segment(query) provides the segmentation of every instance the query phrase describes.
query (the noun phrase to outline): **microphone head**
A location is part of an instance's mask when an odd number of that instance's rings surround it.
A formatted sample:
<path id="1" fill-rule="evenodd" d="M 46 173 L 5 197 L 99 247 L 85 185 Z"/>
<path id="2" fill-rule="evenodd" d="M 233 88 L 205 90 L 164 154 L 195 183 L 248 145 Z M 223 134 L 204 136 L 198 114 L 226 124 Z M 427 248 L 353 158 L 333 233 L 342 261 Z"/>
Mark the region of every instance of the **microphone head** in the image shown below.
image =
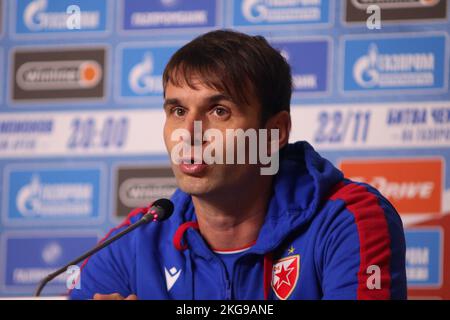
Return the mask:
<path id="1" fill-rule="evenodd" d="M 173 202 L 168 199 L 162 198 L 157 200 L 156 200 L 149 209 L 147 215 L 151 215 L 155 221 L 162 221 L 167 219 L 172 215 L 174 208 Z"/>

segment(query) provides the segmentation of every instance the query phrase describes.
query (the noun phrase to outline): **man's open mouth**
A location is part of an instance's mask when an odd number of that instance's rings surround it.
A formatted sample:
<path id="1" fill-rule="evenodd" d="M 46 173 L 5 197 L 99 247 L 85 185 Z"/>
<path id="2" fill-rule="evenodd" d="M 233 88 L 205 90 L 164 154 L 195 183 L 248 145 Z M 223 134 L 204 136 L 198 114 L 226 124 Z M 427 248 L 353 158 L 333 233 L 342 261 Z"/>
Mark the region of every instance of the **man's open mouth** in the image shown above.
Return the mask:
<path id="1" fill-rule="evenodd" d="M 185 158 L 187 159 L 182 159 L 180 164 L 179 166 L 181 171 L 186 174 L 195 175 L 201 174 L 206 168 L 208 166 L 205 162 L 200 159 L 192 158 Z"/>

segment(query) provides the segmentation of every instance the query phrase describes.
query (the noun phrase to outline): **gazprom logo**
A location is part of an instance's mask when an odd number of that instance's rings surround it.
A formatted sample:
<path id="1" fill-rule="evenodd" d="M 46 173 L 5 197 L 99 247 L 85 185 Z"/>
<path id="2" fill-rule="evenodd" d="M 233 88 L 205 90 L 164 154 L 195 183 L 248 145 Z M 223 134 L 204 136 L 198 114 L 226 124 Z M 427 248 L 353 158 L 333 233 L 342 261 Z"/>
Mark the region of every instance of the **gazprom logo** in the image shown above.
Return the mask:
<path id="1" fill-rule="evenodd" d="M 25 224 L 41 222 L 50 223 L 72 223 L 76 221 L 87 221 L 92 222 L 100 216 L 101 209 L 100 205 L 103 201 L 103 195 L 100 191 L 103 168 L 94 164 L 82 164 L 76 166 L 58 168 L 58 164 L 48 163 L 44 164 L 13 165 L 5 167 L 5 191 L 3 195 L 2 208 L 7 214 L 5 223 Z"/>
<path id="2" fill-rule="evenodd" d="M 107 30 L 106 22 L 108 18 L 108 0 L 97 0 L 93 1 L 87 0 L 79 0 L 75 1 L 67 0 L 22 0 L 20 1 L 11 1 L 14 21 L 15 33 L 18 35 L 43 34 L 73 33 L 84 32 L 103 32 Z"/>
<path id="3" fill-rule="evenodd" d="M 328 0 L 240 0 L 240 13 L 235 11 L 236 18 L 240 20 L 238 16 L 241 16 L 247 23 L 256 24 L 272 23 L 323 22 L 328 18 Z"/>
<path id="4" fill-rule="evenodd" d="M 330 44 L 327 39 L 308 40 L 308 41 L 295 39 L 288 41 L 274 41 L 273 45 L 288 62 L 292 68 L 293 93 L 310 93 L 327 92 L 329 87 L 329 68 Z"/>
<path id="5" fill-rule="evenodd" d="M 217 12 L 218 0 L 198 0 L 192 1 L 170 0 L 158 0 L 148 1 L 130 0 L 126 1 L 122 0 L 123 4 L 124 20 L 124 30 L 137 29 L 181 28 L 185 28 L 213 26 L 217 24 Z"/>
<path id="6" fill-rule="evenodd" d="M 117 68 L 120 68 L 120 75 L 117 79 L 120 91 L 115 93 L 120 94 L 119 98 L 132 99 L 146 103 L 148 102 L 147 98 L 162 99 L 163 93 L 163 87 L 162 78 L 165 66 L 168 62 L 171 56 L 181 47 L 182 43 L 174 42 L 168 42 L 167 45 L 160 44 L 156 45 L 141 45 L 141 44 L 126 46 L 120 49 L 118 53 L 120 63 Z"/>
<path id="7" fill-rule="evenodd" d="M 445 90 L 448 84 L 448 42 L 447 35 L 437 32 L 433 34 L 427 33 L 421 34 L 404 34 L 400 36 L 375 36 L 371 37 L 351 36 L 345 37 L 344 44 L 343 65 L 344 91 L 382 91 L 391 92 L 403 90 L 408 90 L 419 93 L 423 90 Z"/>
<path id="8" fill-rule="evenodd" d="M 16 201 L 16 206 L 18 210 L 24 217 L 33 216 L 54 216 L 63 213 L 67 215 L 88 215 L 92 212 L 93 190 L 92 184 L 84 183 L 42 183 L 39 174 L 32 175 L 30 182 L 22 187 L 17 194 Z"/>
<path id="9" fill-rule="evenodd" d="M 36 0 L 29 3 L 23 13 L 23 20 L 28 29 L 32 31 L 53 30 L 63 30 L 67 29 L 67 21 L 70 16 L 66 11 L 56 12 L 51 12 L 47 11 L 48 7 L 48 0 Z M 80 29 L 97 29 L 100 25 L 100 11 L 81 11 L 81 22 Z"/>
<path id="10" fill-rule="evenodd" d="M 143 57 L 142 61 L 141 61 L 132 68 L 129 74 L 128 80 L 129 86 L 134 93 L 138 94 L 161 93 L 163 92 L 162 80 L 162 76 L 153 75 L 154 69 L 154 60 L 153 56 L 151 52 L 146 52 Z"/>
<path id="11" fill-rule="evenodd" d="M 360 86 L 365 88 L 384 87 L 424 86 L 433 86 L 435 82 L 434 76 L 435 64 L 435 56 L 433 52 L 413 53 L 385 54 L 380 53 L 376 44 L 372 43 L 369 47 L 367 54 L 359 58 L 353 66 L 353 76 L 355 80 Z"/>
<path id="12" fill-rule="evenodd" d="M 54 241 L 53 241 L 49 243 L 43 248 L 41 256 L 43 261 L 48 265 L 52 265 L 56 264 L 61 257 L 63 253 L 63 250 L 61 246 L 58 242 Z"/>
<path id="13" fill-rule="evenodd" d="M 297 73 L 292 75 L 292 78 L 294 90 L 316 90 L 318 86 L 317 82 L 317 75 L 312 73 L 302 74 Z M 284 50 L 283 49 L 280 53 L 290 64 L 290 55 L 288 51 Z"/>
<path id="14" fill-rule="evenodd" d="M 267 19 L 268 14 L 267 6 L 260 0 L 245 0 L 242 4 L 242 12 L 246 19 L 250 22 L 261 22 Z"/>
<path id="15" fill-rule="evenodd" d="M 2 266 L 3 276 L 1 280 L 3 286 L 14 291 L 16 293 L 21 293 L 28 294 L 44 277 L 53 272 L 64 263 L 83 253 L 84 251 L 93 246 L 98 242 L 98 237 L 96 233 L 91 232 L 53 231 L 49 230 L 37 231 L 26 230 L 21 232 L 5 233 L 2 251 Z M 66 289 L 71 289 L 80 284 L 79 279 L 79 275 L 80 268 L 71 265 L 65 273 L 55 278 L 45 289 L 45 293 L 61 294 Z"/>

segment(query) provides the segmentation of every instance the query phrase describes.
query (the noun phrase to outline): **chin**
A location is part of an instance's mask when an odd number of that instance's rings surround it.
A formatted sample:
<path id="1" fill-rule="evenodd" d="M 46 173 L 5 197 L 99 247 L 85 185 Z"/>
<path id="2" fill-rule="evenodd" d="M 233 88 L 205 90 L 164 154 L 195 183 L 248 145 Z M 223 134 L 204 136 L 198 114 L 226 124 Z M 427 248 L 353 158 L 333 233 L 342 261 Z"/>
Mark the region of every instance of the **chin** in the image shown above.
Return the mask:
<path id="1" fill-rule="evenodd" d="M 185 176 L 178 179 L 177 183 L 180 189 L 184 192 L 191 195 L 197 196 L 203 195 L 209 193 L 212 189 L 212 185 L 205 180 L 207 179 L 203 179 L 192 177 Z"/>

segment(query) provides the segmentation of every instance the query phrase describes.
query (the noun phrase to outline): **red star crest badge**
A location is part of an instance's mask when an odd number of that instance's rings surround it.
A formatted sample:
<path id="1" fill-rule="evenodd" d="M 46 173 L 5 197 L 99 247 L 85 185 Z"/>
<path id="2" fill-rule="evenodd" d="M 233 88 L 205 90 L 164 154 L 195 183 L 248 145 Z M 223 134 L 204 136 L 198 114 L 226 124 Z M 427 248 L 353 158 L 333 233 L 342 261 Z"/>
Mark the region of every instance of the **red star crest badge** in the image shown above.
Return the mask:
<path id="1" fill-rule="evenodd" d="M 294 256 L 290 256 L 279 260 L 274 263 L 273 268 L 272 283 L 272 287 L 276 295 L 279 299 L 284 300 L 288 299 L 296 285 L 299 276 L 300 268 L 300 258 L 299 254 Z"/>

